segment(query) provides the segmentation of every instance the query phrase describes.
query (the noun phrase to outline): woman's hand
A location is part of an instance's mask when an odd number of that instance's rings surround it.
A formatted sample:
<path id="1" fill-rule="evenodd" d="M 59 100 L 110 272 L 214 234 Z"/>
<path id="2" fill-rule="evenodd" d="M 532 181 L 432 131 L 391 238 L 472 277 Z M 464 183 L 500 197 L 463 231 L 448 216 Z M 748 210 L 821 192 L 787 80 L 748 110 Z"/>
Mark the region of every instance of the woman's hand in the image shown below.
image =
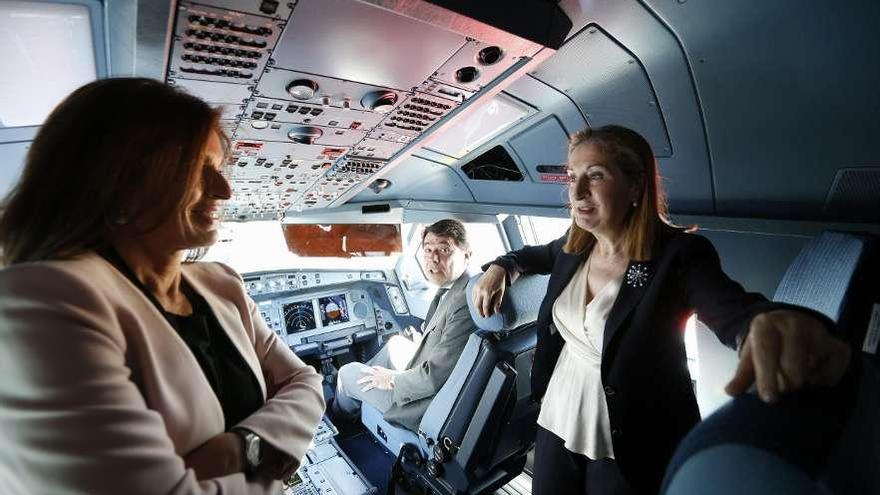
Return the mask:
<path id="1" fill-rule="evenodd" d="M 479 313 L 483 317 L 487 317 L 499 311 L 504 293 L 505 289 L 505 271 L 501 266 L 493 264 L 486 271 L 473 288 L 473 299 L 474 305 Z"/>
<path id="2" fill-rule="evenodd" d="M 847 369 L 851 353 L 848 345 L 830 335 L 822 322 L 811 316 L 797 311 L 787 310 L 775 310 L 755 316 L 751 322 L 748 336 L 741 350 L 739 364 L 734 376 L 725 389 L 728 394 L 735 395 L 744 392 L 756 381 L 759 396 L 767 403 L 775 402 L 781 394 L 797 391 L 808 385 L 829 386 L 837 384 Z"/>
<path id="3" fill-rule="evenodd" d="M 242 441 L 236 433 L 226 432 L 212 438 L 184 457 L 186 467 L 194 469 L 197 479 L 201 480 L 219 477 L 244 471 L 244 457 Z"/>

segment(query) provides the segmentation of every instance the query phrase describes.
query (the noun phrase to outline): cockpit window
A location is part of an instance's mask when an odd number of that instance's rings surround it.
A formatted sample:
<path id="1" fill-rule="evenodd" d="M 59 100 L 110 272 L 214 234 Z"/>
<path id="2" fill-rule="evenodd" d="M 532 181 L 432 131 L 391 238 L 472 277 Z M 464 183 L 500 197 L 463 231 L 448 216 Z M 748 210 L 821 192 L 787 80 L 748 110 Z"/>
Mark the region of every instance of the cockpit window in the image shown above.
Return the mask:
<path id="1" fill-rule="evenodd" d="M 542 245 L 553 241 L 563 235 L 567 230 L 571 224 L 571 220 L 566 218 L 535 216 L 519 216 L 519 224 L 525 245 Z"/>

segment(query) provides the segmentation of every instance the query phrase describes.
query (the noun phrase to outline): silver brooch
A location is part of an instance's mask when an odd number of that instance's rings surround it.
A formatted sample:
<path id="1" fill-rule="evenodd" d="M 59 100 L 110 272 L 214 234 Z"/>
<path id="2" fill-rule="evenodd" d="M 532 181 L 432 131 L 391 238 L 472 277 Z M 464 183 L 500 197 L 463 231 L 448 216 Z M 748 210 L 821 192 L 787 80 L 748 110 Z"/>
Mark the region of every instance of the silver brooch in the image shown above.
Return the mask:
<path id="1" fill-rule="evenodd" d="M 626 274 L 626 284 L 629 286 L 634 288 L 639 287 L 643 287 L 647 282 L 649 274 L 647 265 L 639 263 L 633 263 L 629 268 Z"/>

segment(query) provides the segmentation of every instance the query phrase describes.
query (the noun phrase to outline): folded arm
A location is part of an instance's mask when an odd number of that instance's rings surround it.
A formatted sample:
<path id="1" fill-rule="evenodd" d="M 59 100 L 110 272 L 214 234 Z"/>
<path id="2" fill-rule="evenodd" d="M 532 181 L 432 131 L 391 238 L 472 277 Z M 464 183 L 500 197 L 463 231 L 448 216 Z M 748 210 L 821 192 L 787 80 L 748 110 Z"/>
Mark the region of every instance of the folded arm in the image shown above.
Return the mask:
<path id="1" fill-rule="evenodd" d="M 0 377 L 0 426 L 13 445 L 0 454 L 3 465 L 17 465 L 31 493 L 217 494 L 226 493 L 268 493 L 275 486 L 268 481 L 248 480 L 241 473 L 199 481 L 193 470 L 186 468 L 169 435 L 162 417 L 148 407 L 142 394 L 131 378 L 132 372 L 126 364 L 126 353 L 132 352 L 119 326 L 118 316 L 98 291 L 79 277 L 55 267 L 36 264 L 9 268 L 0 273 Z"/>
<path id="2" fill-rule="evenodd" d="M 322 376 L 296 356 L 290 349 L 264 322 L 255 303 L 248 296 L 249 317 L 254 327 L 255 348 L 264 376 L 267 388 L 267 401 L 260 409 L 241 422 L 238 426 L 252 431 L 260 436 L 271 448 L 268 452 L 277 456 L 267 459 L 267 467 L 274 477 L 282 478 L 290 475 L 297 469 L 312 439 L 325 409 L 322 385 Z"/>

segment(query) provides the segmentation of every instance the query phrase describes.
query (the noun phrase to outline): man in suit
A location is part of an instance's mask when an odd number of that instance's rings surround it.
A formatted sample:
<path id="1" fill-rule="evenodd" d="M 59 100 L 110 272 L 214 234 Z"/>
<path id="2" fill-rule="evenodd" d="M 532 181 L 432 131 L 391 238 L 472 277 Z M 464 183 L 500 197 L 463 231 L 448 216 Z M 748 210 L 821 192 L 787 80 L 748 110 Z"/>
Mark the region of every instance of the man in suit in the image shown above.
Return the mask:
<path id="1" fill-rule="evenodd" d="M 337 393 L 333 408 L 336 413 L 351 416 L 358 414 L 361 403 L 365 401 L 382 412 L 386 420 L 400 424 L 415 431 L 431 400 L 449 377 L 474 327 L 466 302 L 467 266 L 471 255 L 464 226 L 458 220 L 444 219 L 426 227 L 422 234 L 422 251 L 424 272 L 430 283 L 437 286 L 438 290 L 428 310 L 421 339 L 416 335 L 417 346 L 412 346 L 415 351 L 407 365 L 397 370 L 393 364 L 396 347 L 393 337 L 368 363 L 351 363 L 340 368 L 337 381 Z"/>

